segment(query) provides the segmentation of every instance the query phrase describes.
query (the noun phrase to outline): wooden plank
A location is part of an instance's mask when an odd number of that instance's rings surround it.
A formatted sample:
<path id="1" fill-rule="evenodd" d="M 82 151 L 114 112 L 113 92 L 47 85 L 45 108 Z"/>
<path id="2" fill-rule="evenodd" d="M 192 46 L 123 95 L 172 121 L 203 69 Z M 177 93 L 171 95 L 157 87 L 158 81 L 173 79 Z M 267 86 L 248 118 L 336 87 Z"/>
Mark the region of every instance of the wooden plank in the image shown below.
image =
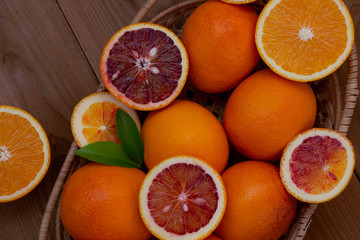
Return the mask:
<path id="1" fill-rule="evenodd" d="M 312 222 L 309 228 L 305 239 L 308 240 L 358 240 L 360 237 L 360 183 L 354 174 L 347 188 L 336 198 L 326 203 L 319 204 L 312 218 Z"/>
<path id="2" fill-rule="evenodd" d="M 0 239 L 37 239 L 40 223 L 48 198 L 56 177 L 72 140 L 69 121 L 74 105 L 84 96 L 95 91 L 98 84 L 95 76 L 74 35 L 55 0 L 40 0 L 36 1 L 18 0 L 0 1 L 0 80 L 1 84 L 0 91 L 0 104 L 16 106 L 28 111 L 42 124 L 49 137 L 52 153 L 52 162 L 49 170 L 45 178 L 38 187 L 25 197 L 13 202 L 0 204 Z M 51 228 L 50 235 L 54 236 L 54 232 Z"/>

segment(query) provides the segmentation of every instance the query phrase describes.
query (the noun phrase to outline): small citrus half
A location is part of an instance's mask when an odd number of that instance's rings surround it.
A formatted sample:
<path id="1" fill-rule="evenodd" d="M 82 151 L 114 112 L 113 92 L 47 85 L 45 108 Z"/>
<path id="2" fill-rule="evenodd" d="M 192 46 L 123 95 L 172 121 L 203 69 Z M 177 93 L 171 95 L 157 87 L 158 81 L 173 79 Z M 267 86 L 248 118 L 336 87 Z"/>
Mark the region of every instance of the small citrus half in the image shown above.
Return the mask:
<path id="1" fill-rule="evenodd" d="M 139 118 L 135 110 L 123 104 L 108 92 L 103 92 L 99 93 L 94 93 L 82 99 L 75 107 L 71 119 L 71 127 L 74 138 L 80 148 L 88 144 L 99 141 L 110 141 L 120 143 L 120 141 L 117 135 L 116 126 L 116 112 L 118 108 L 126 112 L 135 122 L 139 130 L 141 127 Z"/>
<path id="2" fill-rule="evenodd" d="M 128 106 L 135 109 L 147 111 L 161 108 L 167 105 L 171 102 L 178 96 L 185 84 L 189 67 L 187 54 L 185 48 L 179 38 L 170 30 L 162 26 L 151 23 L 137 23 L 125 27 L 114 34 L 108 42 L 103 50 L 100 62 L 100 69 L 103 82 L 105 86 L 115 97 Z"/>
<path id="3" fill-rule="evenodd" d="M 354 39 L 354 30 L 352 18 L 345 4 L 340 0 L 323 0 L 319 1 L 307 0 L 296 1 L 290 0 L 272 0 L 265 6 L 260 15 L 257 24 L 255 37 L 258 50 L 262 58 L 273 71 L 284 77 L 292 80 L 308 82 L 323 78 L 335 71 L 346 59 L 351 51 Z"/>
<path id="4" fill-rule="evenodd" d="M 147 175 L 141 187 L 139 197 L 140 214 L 145 224 L 152 234 L 160 239 L 184 239 L 188 240 L 197 239 L 204 239 L 212 233 L 221 221 L 226 207 L 226 194 L 223 182 L 219 173 L 206 163 L 194 157 L 186 156 L 176 156 L 163 161 L 152 169 Z"/>
<path id="5" fill-rule="evenodd" d="M 232 4 L 244 4 L 254 2 L 257 0 L 221 0 L 221 1 Z"/>
<path id="6" fill-rule="evenodd" d="M 349 182 L 353 172 L 355 164 L 355 158 L 353 146 L 349 140 L 343 135 L 336 131 L 327 129 L 313 128 L 298 135 L 287 145 L 282 156 L 280 164 L 280 174 L 283 183 L 288 192 L 296 198 L 301 201 L 313 203 L 319 203 L 328 201 L 340 194 L 345 188 Z"/>
<path id="7" fill-rule="evenodd" d="M 9 202 L 20 198 L 24 196 L 34 189 L 38 185 L 45 175 L 48 169 L 50 162 L 50 148 L 48 139 L 44 130 L 38 121 L 28 113 L 18 108 L 2 105 L 0 105 L 0 183 L 0 202 Z"/>

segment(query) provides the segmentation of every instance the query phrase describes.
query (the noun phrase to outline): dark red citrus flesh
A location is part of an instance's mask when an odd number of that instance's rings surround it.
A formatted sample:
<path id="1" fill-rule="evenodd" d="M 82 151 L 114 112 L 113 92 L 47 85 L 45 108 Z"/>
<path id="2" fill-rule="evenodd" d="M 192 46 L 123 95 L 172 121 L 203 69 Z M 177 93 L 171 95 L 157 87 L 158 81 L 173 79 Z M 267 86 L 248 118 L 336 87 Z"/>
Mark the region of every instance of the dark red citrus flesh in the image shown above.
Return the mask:
<path id="1" fill-rule="evenodd" d="M 217 209 L 219 197 L 217 191 L 216 186 L 213 180 L 201 167 L 190 164 L 179 163 L 170 166 L 158 174 L 151 184 L 148 196 L 148 206 L 156 224 L 163 228 L 167 231 L 179 235 L 184 235 L 188 233 L 196 232 L 201 228 L 208 224 Z"/>
<path id="2" fill-rule="evenodd" d="M 326 193 L 333 189 L 337 185 L 344 175 L 347 164 L 347 155 L 346 150 L 342 145 L 340 141 L 334 138 L 327 136 L 313 136 L 304 140 L 293 152 L 290 162 L 291 179 L 296 185 L 299 188 L 310 194 L 321 194 Z"/>
<path id="3" fill-rule="evenodd" d="M 179 49 L 171 38 L 167 36 L 164 32 L 150 28 L 144 28 L 138 30 L 128 31 L 123 34 L 113 46 L 109 53 L 109 56 L 106 63 L 108 77 L 113 85 L 128 98 L 134 102 L 140 104 L 156 103 L 164 100 L 171 96 L 178 86 L 178 82 L 182 74 L 182 60 L 181 53 Z"/>

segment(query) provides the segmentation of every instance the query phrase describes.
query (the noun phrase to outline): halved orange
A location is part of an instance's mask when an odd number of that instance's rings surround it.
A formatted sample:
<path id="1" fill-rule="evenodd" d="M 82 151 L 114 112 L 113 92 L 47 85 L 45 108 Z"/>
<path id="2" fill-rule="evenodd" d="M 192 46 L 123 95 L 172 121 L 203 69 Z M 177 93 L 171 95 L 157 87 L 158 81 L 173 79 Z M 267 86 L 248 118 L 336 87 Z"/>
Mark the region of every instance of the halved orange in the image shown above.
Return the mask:
<path id="1" fill-rule="evenodd" d="M 203 239 L 210 235 L 220 223 L 226 208 L 226 194 L 224 185 L 221 177 L 217 171 L 201 160 L 190 156 L 176 156 L 163 161 L 153 168 L 147 175 L 140 189 L 139 198 L 140 214 L 145 224 L 152 234 L 160 239 L 185 239 L 183 240 Z"/>
<path id="2" fill-rule="evenodd" d="M 271 0 L 264 8 L 261 13 L 258 20 L 256 30 L 256 44 L 261 57 L 272 70 L 282 76 L 291 80 L 308 82 L 323 78 L 330 74 L 340 67 L 342 63 L 346 60 L 351 51 L 354 39 L 354 28 L 351 16 L 345 4 L 340 0 L 323 0 L 319 1 L 307 0 L 296 1 L 292 0 Z"/>
<path id="3" fill-rule="evenodd" d="M 9 202 L 20 198 L 24 196 L 34 189 L 38 185 L 45 175 L 48 169 L 50 162 L 50 148 L 48 139 L 44 130 L 38 121 L 28 113 L 15 107 L 0 105 L 0 193 L 0 202 Z"/>
<path id="4" fill-rule="evenodd" d="M 188 57 L 185 48 L 179 38 L 170 30 L 160 25 L 149 23 L 138 23 L 124 27 L 113 35 L 106 45 L 103 51 L 100 62 L 100 67 L 102 79 L 105 86 L 116 98 L 128 106 L 135 109 L 145 111 L 159 109 L 171 103 L 180 93 L 184 86 L 188 72 Z"/>
<path id="5" fill-rule="evenodd" d="M 118 108 L 126 112 L 134 120 L 140 132 L 141 124 L 137 113 L 134 109 L 130 108 L 119 101 L 108 92 L 103 92 L 99 93 L 94 93 L 84 98 L 75 106 L 71 119 L 71 127 L 74 138 L 80 148 L 88 144 L 99 141 L 110 141 L 120 143 L 120 141 L 117 135 L 116 126 L 116 112 Z"/>
<path id="6" fill-rule="evenodd" d="M 317 203 L 328 201 L 340 194 L 345 188 L 349 182 L 354 170 L 355 162 L 354 150 L 350 141 L 343 135 L 336 131 L 327 129 L 313 128 L 298 135 L 287 145 L 282 156 L 280 166 L 280 173 L 283 184 L 289 193 L 299 200 L 304 202 Z"/>

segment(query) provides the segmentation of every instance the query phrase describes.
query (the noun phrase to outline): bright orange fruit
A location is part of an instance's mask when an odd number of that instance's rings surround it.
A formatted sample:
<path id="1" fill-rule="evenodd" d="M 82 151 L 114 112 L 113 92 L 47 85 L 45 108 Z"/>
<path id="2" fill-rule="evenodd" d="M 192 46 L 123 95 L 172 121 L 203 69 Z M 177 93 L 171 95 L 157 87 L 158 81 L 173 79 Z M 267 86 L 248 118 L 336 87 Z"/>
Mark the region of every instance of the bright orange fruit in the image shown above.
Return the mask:
<path id="1" fill-rule="evenodd" d="M 224 239 L 238 239 L 241 235 L 241 239 L 248 240 L 279 239 L 287 230 L 295 217 L 297 201 L 286 190 L 282 184 L 279 173 L 279 169 L 275 166 L 269 163 L 257 161 L 247 161 L 236 164 L 225 170 L 222 176 L 226 189 L 228 202 L 225 214 L 219 226 L 214 232 Z"/>
<path id="2" fill-rule="evenodd" d="M 151 235 L 145 226 L 141 219 L 138 206 L 138 196 L 141 184 L 146 175 L 138 169 L 104 165 L 96 163 L 90 163 L 75 171 L 67 181 L 64 187 L 60 203 L 60 214 L 63 225 L 70 235 L 75 239 L 107 239 L 142 240 L 149 239 Z"/>
<path id="3" fill-rule="evenodd" d="M 280 159 L 283 150 L 287 144 L 295 135 L 312 127 L 315 121 L 316 115 L 316 98 L 310 86 L 306 83 L 301 83 L 288 80 L 278 75 L 267 69 L 255 73 L 243 81 L 234 91 L 231 95 L 227 103 L 224 113 L 223 120 L 223 124 L 230 141 L 237 150 L 248 158 L 269 161 L 275 161 Z"/>
<path id="4" fill-rule="evenodd" d="M 48 139 L 46 134 L 39 122 L 28 113 L 20 109 L 10 106 L 0 105 L 0 193 L 0 202 L 9 202 L 20 198 L 24 196 L 34 189 L 38 185 L 45 175 L 48 169 L 50 162 L 50 148 Z"/>
<path id="5" fill-rule="evenodd" d="M 255 29 L 258 16 L 256 12 L 249 6 L 245 5 L 234 5 L 215 0 L 211 0 L 204 3 L 194 10 L 186 22 L 184 28 L 181 39 L 185 46 L 189 56 L 189 79 L 194 86 L 204 92 L 213 93 L 223 92 L 232 89 L 252 71 L 258 62 L 259 58 L 255 43 Z"/>
<path id="6" fill-rule="evenodd" d="M 176 100 L 165 108 L 151 112 L 147 117 L 144 122 L 141 133 L 144 146 L 144 162 L 149 170 L 161 161 L 174 156 L 181 155 L 191 155 L 199 158 L 205 161 L 221 173 L 225 168 L 227 164 L 229 153 L 229 144 L 224 129 L 218 119 L 208 110 L 202 106 L 194 102 L 185 100 Z"/>

